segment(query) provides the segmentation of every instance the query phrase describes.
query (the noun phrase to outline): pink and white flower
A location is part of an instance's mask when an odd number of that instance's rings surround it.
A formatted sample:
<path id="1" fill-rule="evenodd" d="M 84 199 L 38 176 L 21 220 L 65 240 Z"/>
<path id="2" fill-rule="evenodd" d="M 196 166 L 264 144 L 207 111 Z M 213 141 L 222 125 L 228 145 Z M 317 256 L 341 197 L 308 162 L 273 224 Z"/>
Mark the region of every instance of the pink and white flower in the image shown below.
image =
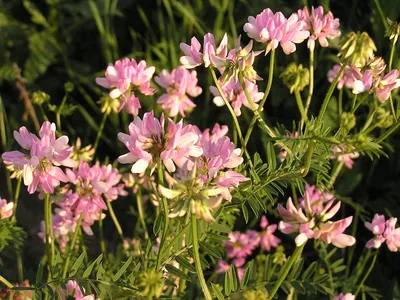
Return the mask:
<path id="1" fill-rule="evenodd" d="M 340 294 L 339 295 L 334 297 L 333 300 L 355 300 L 355 296 L 354 295 L 350 293 L 347 293 L 345 294 L 342 293 Z"/>
<path id="2" fill-rule="evenodd" d="M 354 163 L 354 159 L 359 157 L 361 155 L 357 152 L 353 151 L 350 153 L 348 153 L 335 156 L 332 156 L 331 159 L 336 159 L 341 162 L 343 162 L 345 166 L 349 169 L 352 169 Z M 336 146 L 333 148 L 333 152 L 336 153 L 346 152 L 347 148 L 344 144 L 343 146 L 340 147 Z"/>
<path id="3" fill-rule="evenodd" d="M 14 204 L 13 202 L 8 202 L 7 204 L 7 200 L 0 198 L 0 219 L 4 219 L 9 218 L 11 217 L 13 212 Z"/>
<path id="4" fill-rule="evenodd" d="M 382 244 L 386 243 L 388 249 L 392 252 L 397 252 L 400 247 L 400 228 L 396 228 L 397 218 L 392 217 L 385 221 L 385 216 L 376 214 L 375 215 L 371 223 L 369 222 L 365 222 L 365 227 L 369 230 L 374 234 L 374 238 L 369 240 L 366 245 L 367 248 L 380 248 Z"/>
<path id="5" fill-rule="evenodd" d="M 269 225 L 268 219 L 264 216 L 262 216 L 260 226 L 263 230 L 260 234 L 260 241 L 259 243 L 260 247 L 269 252 L 270 252 L 272 248 L 275 248 L 280 244 L 281 240 L 274 235 L 275 232 L 277 228 L 277 224 L 273 224 Z"/>

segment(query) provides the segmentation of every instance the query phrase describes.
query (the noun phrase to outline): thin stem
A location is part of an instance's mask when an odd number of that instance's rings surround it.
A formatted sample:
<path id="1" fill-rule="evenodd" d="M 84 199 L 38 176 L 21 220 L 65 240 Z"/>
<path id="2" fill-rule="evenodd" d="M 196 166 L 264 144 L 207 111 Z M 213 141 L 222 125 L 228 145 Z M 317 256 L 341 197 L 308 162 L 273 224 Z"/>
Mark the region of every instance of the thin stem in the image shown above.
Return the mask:
<path id="1" fill-rule="evenodd" d="M 331 177 L 331 179 L 328 184 L 327 187 L 327 189 L 331 189 L 333 186 L 337 178 L 340 173 L 341 169 L 343 168 L 344 162 L 345 161 L 341 161 L 337 166 L 333 173 Z"/>
<path id="2" fill-rule="evenodd" d="M 318 122 L 320 125 L 322 121 L 327 108 L 332 95 L 335 88 L 339 80 L 339 78 L 343 72 L 347 64 L 343 63 L 340 69 L 336 75 L 336 76 L 331 84 L 325 97 L 318 117 Z"/>
<path id="3" fill-rule="evenodd" d="M 358 102 L 356 102 L 357 96 L 356 94 L 354 98 L 353 99 L 353 104 L 351 112 L 353 115 L 355 112 L 359 107 L 365 100 L 366 99 L 368 98 L 369 94 L 370 93 L 365 93 Z"/>
<path id="4" fill-rule="evenodd" d="M 122 241 L 124 241 L 124 237 L 122 229 L 116 216 L 109 200 L 107 197 L 104 197 L 111 217 L 120 236 Z"/>
<path id="5" fill-rule="evenodd" d="M 400 125 L 400 120 L 398 120 L 395 125 L 383 134 L 376 142 L 377 144 L 378 142 L 378 144 L 382 142 L 397 130 Z"/>
<path id="6" fill-rule="evenodd" d="M 23 282 L 24 280 L 24 273 L 23 268 L 22 253 L 19 251 L 16 252 L 17 266 L 18 278 L 19 282 Z"/>
<path id="7" fill-rule="evenodd" d="M 339 116 L 341 116 L 343 108 L 343 104 L 342 106 L 343 100 L 343 88 L 339 90 L 338 105 L 338 110 Z"/>
<path id="8" fill-rule="evenodd" d="M 199 252 L 199 244 L 197 228 L 197 220 L 195 215 L 192 215 L 191 218 L 192 235 L 193 241 L 193 251 L 196 270 L 197 275 L 204 295 L 207 300 L 212 300 L 212 298 L 206 282 L 204 276 L 201 264 Z"/>
<path id="9" fill-rule="evenodd" d="M 356 109 L 355 108 L 357 101 L 358 94 L 355 94 L 352 101 L 352 110 L 350 111 L 354 112 L 352 111 Z"/>
<path id="10" fill-rule="evenodd" d="M 388 27 L 388 23 L 386 18 L 380 5 L 379 0 L 374 0 L 374 1 L 379 13 L 382 20 L 383 24 L 385 28 L 386 31 Z"/>
<path id="11" fill-rule="evenodd" d="M 67 253 L 67 257 L 64 264 L 62 274 L 62 279 L 65 279 L 66 277 L 67 271 L 72 254 L 74 249 L 78 234 L 80 232 L 79 228 L 82 220 L 83 214 L 83 212 L 82 211 L 77 222 L 73 236 L 71 241 L 70 246 Z"/>
<path id="12" fill-rule="evenodd" d="M 2 282 L 5 286 L 9 288 L 13 288 L 13 285 L 6 279 L 2 276 L 0 274 L 0 282 Z"/>
<path id="13" fill-rule="evenodd" d="M 366 281 L 374 267 L 379 252 L 377 250 L 374 255 L 371 263 L 370 266 L 362 279 L 356 291 L 355 296 L 356 298 L 358 294 L 365 281 Z"/>
<path id="14" fill-rule="evenodd" d="M 139 217 L 141 223 L 144 231 L 144 235 L 146 240 L 149 240 L 149 236 L 147 228 L 145 221 L 145 218 L 143 206 L 142 195 L 141 186 L 139 186 L 138 189 L 136 196 L 137 205 Z"/>
<path id="15" fill-rule="evenodd" d="M 97 148 L 101 138 L 108 115 L 107 113 L 104 113 L 99 129 L 97 134 L 95 142 L 93 148 L 96 153 L 97 149 Z M 93 156 L 95 154 L 94 152 Z"/>
<path id="16" fill-rule="evenodd" d="M 60 132 L 62 131 L 61 126 L 61 113 L 63 109 L 67 99 L 68 93 L 66 93 L 63 98 L 62 101 L 62 102 L 57 110 L 56 115 L 56 119 L 57 127 Z"/>
<path id="17" fill-rule="evenodd" d="M 156 266 L 156 270 L 158 270 L 160 266 L 161 255 L 163 251 L 163 247 L 166 241 L 168 232 L 169 224 L 169 213 L 168 204 L 166 200 L 166 198 L 161 195 L 160 194 L 161 201 L 160 203 L 162 207 L 162 210 L 164 214 L 164 224 L 159 249 L 157 256 Z M 160 159 L 158 165 L 158 184 L 163 185 L 164 185 L 164 177 L 162 164 Z"/>
<path id="18" fill-rule="evenodd" d="M 309 89 L 307 99 L 306 98 L 305 115 L 307 116 L 311 102 L 314 88 L 314 51 L 310 51 L 309 66 Z"/>
<path id="19" fill-rule="evenodd" d="M 52 235 L 52 229 L 51 210 L 50 195 L 47 193 L 45 194 L 44 205 L 45 228 L 46 239 L 46 243 L 47 257 L 49 269 L 50 273 L 48 274 L 52 277 L 53 260 L 54 254 L 54 239 Z"/>
<path id="20" fill-rule="evenodd" d="M 99 228 L 99 233 L 100 247 L 103 254 L 107 253 L 106 252 L 105 242 L 104 239 L 103 224 L 103 220 L 102 215 L 103 211 L 101 209 L 100 211 L 100 215 L 98 224 Z"/>
<path id="21" fill-rule="evenodd" d="M 11 221 L 16 221 L 16 214 L 20 192 L 22 177 L 18 178 L 17 184 L 14 197 L 13 215 L 12 216 Z"/>
<path id="22" fill-rule="evenodd" d="M 296 89 L 295 92 L 295 96 L 297 104 L 298 107 L 301 115 L 301 123 L 300 128 L 302 128 L 304 123 L 306 123 L 307 125 L 308 121 L 307 114 L 303 105 L 303 100 L 302 102 L 301 96 L 299 90 Z"/>
<path id="23" fill-rule="evenodd" d="M 391 45 L 391 50 L 389 60 L 388 68 L 389 72 L 392 70 L 392 65 L 394 57 L 395 50 L 396 48 L 396 42 L 397 42 L 396 38 L 394 39 L 393 40 L 393 41 Z"/>
<path id="24" fill-rule="evenodd" d="M 305 245 L 305 243 L 299 247 L 296 248 L 293 254 L 290 258 L 284 269 L 281 274 L 270 293 L 269 294 L 268 298 L 269 300 L 273 299 L 275 295 L 279 289 L 281 285 L 289 273 L 290 270 L 293 265 L 301 254 Z"/>
<path id="25" fill-rule="evenodd" d="M 270 61 L 269 70 L 268 80 L 265 92 L 263 97 L 259 104 L 258 111 L 259 113 L 262 110 L 271 90 L 272 85 L 274 68 L 275 58 L 275 50 L 272 50 L 271 53 Z M 257 120 L 256 116 L 253 116 L 253 119 L 252 119 L 245 137 L 244 140 L 244 144 L 242 144 L 242 152 L 246 147 Z"/>

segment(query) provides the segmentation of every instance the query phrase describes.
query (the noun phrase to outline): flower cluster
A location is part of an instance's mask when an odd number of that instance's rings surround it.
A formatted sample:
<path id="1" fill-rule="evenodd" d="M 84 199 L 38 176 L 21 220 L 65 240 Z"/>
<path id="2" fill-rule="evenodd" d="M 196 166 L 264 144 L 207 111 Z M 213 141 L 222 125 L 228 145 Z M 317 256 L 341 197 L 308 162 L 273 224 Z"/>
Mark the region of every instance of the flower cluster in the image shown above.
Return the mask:
<path id="1" fill-rule="evenodd" d="M 3 219 L 10 218 L 13 212 L 14 204 L 15 203 L 11 202 L 7 203 L 7 200 L 0 198 L 0 219 Z"/>
<path id="2" fill-rule="evenodd" d="M 376 214 L 375 215 L 371 223 L 369 222 L 365 222 L 366 228 L 372 232 L 376 236 L 367 242 L 366 247 L 369 248 L 380 248 L 382 244 L 386 243 L 389 250 L 393 252 L 397 252 L 400 247 L 400 228 L 396 228 L 397 218 L 392 217 L 385 221 L 385 216 Z"/>
<path id="3" fill-rule="evenodd" d="M 71 296 L 73 296 L 75 300 L 95 300 L 95 298 L 94 294 L 86 295 L 87 296 L 84 295 L 85 291 L 85 289 L 84 288 L 79 286 L 79 285 L 76 281 L 72 280 L 68 280 L 67 284 L 66 285 L 66 294 L 67 292 L 66 296 L 63 291 L 60 288 L 60 293 L 62 297 L 62 300 L 70 299 Z"/>
<path id="4" fill-rule="evenodd" d="M 96 83 L 108 89 L 113 88 L 109 95 L 113 99 L 119 98 L 120 100 L 118 111 L 121 111 L 123 107 L 130 114 L 137 115 L 141 106 L 139 99 L 135 93 L 138 89 L 143 95 L 152 95 L 157 91 L 150 87 L 150 81 L 155 71 L 155 67 L 147 67 L 146 62 L 143 60 L 137 63 L 135 59 L 131 59 L 125 58 L 126 59 L 116 61 L 114 65 L 110 63 L 105 72 L 105 77 L 101 78 L 96 78 Z"/>
<path id="5" fill-rule="evenodd" d="M 156 83 L 165 89 L 167 93 L 163 94 L 158 100 L 157 103 L 161 104 L 163 109 L 169 113 L 169 116 L 174 117 L 179 114 L 183 117 L 185 117 L 185 112 L 188 112 L 196 106 L 188 96 L 195 97 L 200 96 L 202 89 L 197 85 L 198 81 L 196 71 L 189 72 L 188 70 L 181 66 L 169 72 L 167 70 L 163 70 L 160 74 L 160 76 L 156 76 L 154 79 Z"/>
<path id="6" fill-rule="evenodd" d="M 350 293 L 347 293 L 345 294 L 342 293 L 340 294 L 339 295 L 334 297 L 333 300 L 355 300 L 355 296 L 354 295 Z"/>
<path id="7" fill-rule="evenodd" d="M 335 199 L 316 199 L 316 197 L 311 198 L 306 190 L 304 198 L 298 208 L 294 205 L 290 197 L 287 201 L 286 208 L 279 204 L 278 205 L 279 212 L 283 220 L 279 224 L 280 231 L 286 234 L 290 234 L 298 231 L 299 233 L 295 240 L 297 246 L 300 246 L 307 242 L 307 240 L 312 238 L 317 239 L 322 239 L 325 243 L 330 244 L 331 243 L 337 247 L 341 248 L 351 246 L 355 243 L 355 238 L 343 233 L 347 227 L 352 223 L 352 216 L 346 218 L 338 221 L 329 221 L 339 210 L 342 202 L 339 202 L 333 206 Z"/>
<path id="8" fill-rule="evenodd" d="M 68 178 L 60 167 L 61 166 L 73 167 L 76 163 L 69 157 L 73 148 L 68 146 L 68 136 L 62 136 L 56 139 L 55 135 L 56 129 L 55 124 L 45 121 L 41 127 L 39 133 L 39 137 L 31 133 L 23 126 L 18 131 L 14 131 L 14 138 L 23 149 L 25 153 L 18 151 L 12 151 L 3 153 L 2 158 L 5 164 L 12 165 L 14 169 L 23 170 L 23 174 L 24 184 L 28 187 L 28 191 L 31 195 L 38 189 L 43 192 L 52 194 L 55 188 L 59 186 L 61 182 L 67 182 Z"/>
<path id="9" fill-rule="evenodd" d="M 353 150 L 352 151 L 352 152 L 344 154 L 341 154 L 336 156 L 332 156 L 331 159 L 336 159 L 340 162 L 343 162 L 345 166 L 349 169 L 352 169 L 354 163 L 353 159 L 357 158 L 361 155 Z M 347 149 L 348 148 L 344 145 L 340 147 L 336 146 L 333 149 L 334 154 L 339 153 L 346 152 Z"/>
<path id="10" fill-rule="evenodd" d="M 231 264 L 237 267 L 239 279 L 241 279 L 244 273 L 244 269 L 243 267 L 246 262 L 246 258 L 252 255 L 254 250 L 259 247 L 266 251 L 270 252 L 274 248 L 278 247 L 281 241 L 274 234 L 277 228 L 276 224 L 269 225 L 269 223 L 266 217 L 262 215 L 260 226 L 262 230 L 258 232 L 254 230 L 249 230 L 245 233 L 235 232 L 228 233 L 229 241 L 224 242 L 227 257 L 231 260 Z M 230 269 L 230 264 L 224 260 L 219 260 L 217 267 L 217 273 L 225 273 Z"/>

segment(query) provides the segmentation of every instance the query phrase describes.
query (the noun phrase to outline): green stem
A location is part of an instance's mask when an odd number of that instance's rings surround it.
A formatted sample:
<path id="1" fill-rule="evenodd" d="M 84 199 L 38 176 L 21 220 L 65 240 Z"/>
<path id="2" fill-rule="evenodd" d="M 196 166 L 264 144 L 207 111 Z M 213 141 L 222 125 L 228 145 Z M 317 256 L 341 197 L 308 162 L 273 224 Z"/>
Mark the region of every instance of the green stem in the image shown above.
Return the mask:
<path id="1" fill-rule="evenodd" d="M 366 281 L 374 267 L 379 252 L 377 251 L 376 251 L 373 257 L 372 262 L 370 265 L 370 266 L 362 279 L 356 291 L 355 296 L 356 298 L 360 290 L 364 283 Z"/>
<path id="2" fill-rule="evenodd" d="M 63 109 L 66 102 L 68 93 L 66 93 L 63 98 L 62 102 L 57 110 L 56 114 L 56 118 L 57 128 L 60 132 L 62 131 L 61 126 L 61 113 Z"/>
<path id="3" fill-rule="evenodd" d="M 169 213 L 168 204 L 166 200 L 166 198 L 161 195 L 158 197 L 162 199 L 160 203 L 162 207 L 162 210 L 164 214 L 164 224 L 160 243 L 159 250 L 157 256 L 156 266 L 156 270 L 158 270 L 160 266 L 161 255 L 163 252 L 163 247 L 166 241 L 168 232 L 169 224 Z M 162 164 L 161 160 L 159 160 L 158 165 L 158 184 L 163 185 L 164 185 L 164 177 Z"/>
<path id="4" fill-rule="evenodd" d="M 382 142 L 397 130 L 400 125 L 400 120 L 399 120 L 395 123 L 396 124 L 391 127 L 393 128 L 391 128 L 382 135 L 376 142 L 377 144 L 378 142 L 378 144 Z"/>
<path id="5" fill-rule="evenodd" d="M 339 174 L 343 167 L 344 163 L 344 161 L 341 161 L 337 166 L 333 173 L 331 177 L 331 179 L 328 184 L 327 187 L 328 190 L 332 188 Z"/>
<path id="6" fill-rule="evenodd" d="M 83 215 L 83 211 L 80 215 L 76 225 L 74 233 L 71 241 L 70 246 L 67 253 L 67 257 L 65 261 L 62 273 L 62 279 L 65 279 L 66 277 L 67 271 L 72 254 L 74 250 L 74 249 L 78 234 L 80 232 L 79 228 L 82 220 Z"/>
<path id="7" fill-rule="evenodd" d="M 101 138 L 108 115 L 107 113 L 104 113 L 99 129 L 97 134 L 95 142 L 93 147 L 94 151 L 94 152 L 93 156 L 97 150 L 97 148 Z"/>
<path id="8" fill-rule="evenodd" d="M 307 116 L 311 102 L 314 88 L 314 51 L 310 51 L 309 66 L 309 89 L 307 99 L 306 98 L 305 115 Z M 303 124 L 303 122 L 301 125 L 302 128 Z"/>
<path id="9" fill-rule="evenodd" d="M 379 0 L 374 0 L 374 1 L 379 13 L 382 20 L 383 24 L 385 28 L 386 31 L 388 27 L 388 23 L 386 18 L 380 5 Z"/>
<path id="10" fill-rule="evenodd" d="M 392 45 L 391 46 L 391 50 L 389 60 L 388 68 L 389 72 L 392 70 L 392 65 L 394 57 L 394 55 L 396 47 L 396 41 L 397 43 L 396 39 L 393 39 Z"/>
<path id="11" fill-rule="evenodd" d="M 22 253 L 19 251 L 17 251 L 16 253 L 17 265 L 18 279 L 21 284 L 24 280 L 24 273 L 23 268 Z"/>
<path id="12" fill-rule="evenodd" d="M 356 109 L 355 108 L 357 101 L 358 94 L 355 94 L 353 97 L 352 104 L 352 108 L 351 112 L 352 112 Z"/>
<path id="13" fill-rule="evenodd" d="M 5 286 L 9 288 L 13 288 L 13 285 L 6 279 L 2 276 L 0 274 L 0 282 L 2 282 Z"/>
<path id="14" fill-rule="evenodd" d="M 343 105 L 342 106 L 343 100 L 343 88 L 339 90 L 338 105 L 338 109 L 339 117 L 340 117 L 342 113 L 342 109 Z"/>
<path id="15" fill-rule="evenodd" d="M 335 88 L 339 80 L 339 78 L 343 72 L 346 66 L 346 63 L 343 63 L 340 69 L 336 75 L 336 76 L 331 84 L 325 97 L 318 117 L 318 122 L 320 125 L 322 121 L 327 108 L 332 95 Z"/>
<path id="16" fill-rule="evenodd" d="M 17 184 L 14 197 L 14 201 L 13 214 L 11 220 L 12 221 L 16 221 L 16 214 L 20 192 L 22 177 L 18 178 Z"/>
<path id="17" fill-rule="evenodd" d="M 114 223 L 118 233 L 120 235 L 122 242 L 124 241 L 124 237 L 122 229 L 116 216 L 109 200 L 107 197 L 104 197 L 111 217 Z"/>
<path id="18" fill-rule="evenodd" d="M 52 277 L 53 267 L 53 260 L 55 251 L 54 248 L 54 241 L 52 223 L 51 213 L 51 209 L 50 194 L 47 193 L 45 194 L 44 205 L 45 225 L 46 241 L 47 257 L 50 274 L 51 278 Z"/>
<path id="19" fill-rule="evenodd" d="M 299 90 L 296 89 L 295 92 L 295 96 L 297 104 L 298 107 L 301 115 L 301 123 L 300 128 L 302 128 L 304 123 L 308 124 L 308 120 L 306 111 L 303 105 L 303 100 L 302 102 L 301 96 Z"/>
<path id="20" fill-rule="evenodd" d="M 272 85 L 274 68 L 275 58 L 275 50 L 272 50 L 271 53 L 270 61 L 269 70 L 268 80 L 265 92 L 263 97 L 259 104 L 258 111 L 259 113 L 262 110 L 271 90 Z M 245 148 L 246 148 L 247 144 L 248 143 L 257 120 L 256 116 L 253 116 L 253 119 L 252 119 L 245 137 L 244 139 L 244 143 L 242 146 L 242 153 Z"/>
<path id="21" fill-rule="evenodd" d="M 281 285 L 289 273 L 293 265 L 301 254 L 305 245 L 305 243 L 299 247 L 296 248 L 293 254 L 290 258 L 284 269 L 281 274 L 270 293 L 269 292 L 268 298 L 269 300 L 273 299 L 275 295 L 279 289 Z"/>
<path id="22" fill-rule="evenodd" d="M 206 282 L 204 276 L 201 264 L 199 252 L 199 245 L 197 227 L 197 220 L 195 215 L 192 215 L 191 218 L 192 235 L 193 241 L 193 251 L 196 270 L 199 281 L 204 295 L 207 300 L 212 300 L 212 298 Z"/>
<path id="23" fill-rule="evenodd" d="M 147 228 L 145 221 L 145 218 L 143 206 L 142 195 L 141 186 L 139 186 L 138 189 L 136 196 L 137 205 L 139 217 L 141 223 L 144 231 L 144 235 L 146 240 L 149 240 L 149 236 Z"/>
<path id="24" fill-rule="evenodd" d="M 354 114 L 359 107 L 365 100 L 366 99 L 368 98 L 369 94 L 370 93 L 365 93 L 358 102 L 356 101 L 357 97 L 357 95 L 355 95 L 354 99 L 353 97 L 353 102 L 352 109 L 350 113 Z"/>
<path id="25" fill-rule="evenodd" d="M 98 224 L 99 228 L 99 233 L 100 247 L 103 254 L 106 254 L 106 248 L 104 239 L 103 224 L 103 220 L 102 215 L 103 211 L 101 209 L 100 211 L 100 215 Z"/>

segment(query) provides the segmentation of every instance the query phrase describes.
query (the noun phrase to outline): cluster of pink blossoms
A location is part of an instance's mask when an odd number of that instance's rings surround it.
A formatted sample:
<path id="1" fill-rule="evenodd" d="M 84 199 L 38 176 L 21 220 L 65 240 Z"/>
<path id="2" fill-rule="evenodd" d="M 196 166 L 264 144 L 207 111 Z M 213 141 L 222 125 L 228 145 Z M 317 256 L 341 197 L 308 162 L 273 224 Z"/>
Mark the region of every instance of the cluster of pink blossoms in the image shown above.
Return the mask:
<path id="1" fill-rule="evenodd" d="M 280 244 L 281 240 L 274 235 L 277 228 L 276 224 L 269 225 L 269 223 L 266 217 L 262 215 L 260 226 L 262 230 L 260 233 L 254 230 L 249 230 L 245 233 L 236 232 L 232 232 L 228 234 L 230 240 L 225 242 L 225 249 L 227 256 L 231 261 L 231 264 L 237 267 L 239 279 L 241 280 L 245 270 L 243 267 L 246 262 L 246 258 L 252 255 L 254 250 L 259 247 L 269 252 Z M 224 260 L 219 260 L 217 266 L 217 273 L 225 273 L 230 269 L 230 264 Z"/>
<path id="2" fill-rule="evenodd" d="M 355 300 L 355 296 L 354 295 L 350 293 L 347 293 L 345 294 L 342 293 L 340 294 L 339 295 L 334 297 L 333 300 Z"/>
<path id="3" fill-rule="evenodd" d="M 366 92 L 374 93 L 380 102 L 384 102 L 387 101 L 392 91 L 400 86 L 399 72 L 396 68 L 386 74 L 382 71 L 379 73 L 375 73 L 370 68 L 361 73 L 359 68 L 353 64 L 349 64 L 339 77 L 337 88 L 340 89 L 344 86 L 352 90 L 354 94 L 358 94 Z M 328 73 L 328 80 L 332 83 L 341 67 L 340 65 L 335 65 Z"/>
<path id="4" fill-rule="evenodd" d="M 14 203 L 12 202 L 7 203 L 7 200 L 0 198 L 0 219 L 4 219 L 9 218 L 12 216 L 14 205 Z"/>
<path id="5" fill-rule="evenodd" d="M 355 238 L 349 235 L 343 233 L 347 227 L 352 223 L 352 216 L 336 221 L 330 221 L 330 219 L 339 211 L 341 204 L 340 200 L 336 205 L 333 206 L 335 199 L 320 199 L 317 201 L 316 197 L 311 197 L 306 190 L 304 198 L 300 203 L 299 207 L 296 207 L 293 203 L 291 197 L 287 201 L 286 208 L 279 204 L 278 205 L 279 212 L 283 220 L 279 224 L 280 231 L 286 234 L 290 234 L 295 232 L 299 233 L 295 240 L 297 246 L 300 246 L 307 242 L 307 240 L 312 238 L 316 239 L 320 239 L 327 244 L 331 243 L 337 247 L 341 248 L 351 246 L 355 243 Z"/>
<path id="6" fill-rule="evenodd" d="M 38 189 L 43 192 L 53 194 L 54 188 L 59 186 L 61 182 L 68 182 L 68 178 L 60 167 L 61 166 L 73 167 L 76 163 L 69 158 L 73 148 L 68 146 L 68 136 L 62 136 L 56 139 L 55 134 L 56 129 L 55 124 L 47 121 L 43 123 L 39 132 L 39 137 L 31 133 L 23 126 L 18 131 L 14 131 L 14 137 L 20 146 L 24 149 L 26 153 L 15 151 L 6 152 L 2 154 L 2 158 L 5 164 L 9 165 L 13 165 L 14 168 L 23 172 L 24 184 L 28 187 L 28 191 L 31 195 Z"/>
<path id="7" fill-rule="evenodd" d="M 365 222 L 366 228 L 372 232 L 376 236 L 367 242 L 366 247 L 369 248 L 380 248 L 382 244 L 386 243 L 389 250 L 393 252 L 397 252 L 400 247 L 400 228 L 396 228 L 397 218 L 392 217 L 385 221 L 385 216 L 376 214 L 375 215 L 371 223 L 369 222 Z"/>
<path id="8" fill-rule="evenodd" d="M 195 97 L 200 96 L 202 89 L 197 85 L 198 81 L 196 71 L 189 72 L 188 70 L 181 66 L 172 70 L 171 74 L 167 70 L 163 70 L 160 74 L 160 76 L 156 76 L 154 79 L 156 83 L 165 89 L 167 93 L 163 94 L 158 100 L 157 103 L 161 104 L 163 109 L 169 113 L 169 116 L 174 117 L 178 115 L 178 113 L 183 117 L 185 117 L 185 112 L 188 112 L 196 106 L 188 96 Z"/>
<path id="9" fill-rule="evenodd" d="M 137 63 L 135 59 L 131 59 L 125 58 L 126 59 L 116 61 L 114 65 L 110 63 L 105 72 L 105 78 L 96 78 L 96 83 L 108 89 L 112 88 L 112 90 L 109 94 L 110 97 L 114 99 L 120 98 L 120 104 L 118 110 L 119 112 L 123 107 L 130 114 L 137 115 L 141 106 L 139 99 L 135 93 L 138 89 L 143 95 L 152 95 L 157 91 L 150 87 L 150 81 L 155 71 L 155 67 L 147 67 L 146 62 L 143 60 Z"/>
<path id="10" fill-rule="evenodd" d="M 337 156 L 332 156 L 331 159 L 336 159 L 341 162 L 343 162 L 345 166 L 349 169 L 352 169 L 354 162 L 353 160 L 359 157 L 361 155 L 357 152 L 353 151 L 354 152 L 339 155 Z M 336 146 L 333 148 L 333 152 L 335 153 L 339 153 L 344 152 L 348 149 L 344 145 L 340 147 Z"/>
<path id="11" fill-rule="evenodd" d="M 82 286 L 82 289 L 77 282 L 73 280 L 68 280 L 67 284 L 66 285 L 66 292 L 67 294 L 65 296 L 64 291 L 63 292 L 60 288 L 60 293 L 62 297 L 62 300 L 70 299 L 71 296 L 73 296 L 75 300 L 94 300 L 96 299 L 94 295 L 95 294 L 85 295 L 84 296 L 85 290 Z"/>

